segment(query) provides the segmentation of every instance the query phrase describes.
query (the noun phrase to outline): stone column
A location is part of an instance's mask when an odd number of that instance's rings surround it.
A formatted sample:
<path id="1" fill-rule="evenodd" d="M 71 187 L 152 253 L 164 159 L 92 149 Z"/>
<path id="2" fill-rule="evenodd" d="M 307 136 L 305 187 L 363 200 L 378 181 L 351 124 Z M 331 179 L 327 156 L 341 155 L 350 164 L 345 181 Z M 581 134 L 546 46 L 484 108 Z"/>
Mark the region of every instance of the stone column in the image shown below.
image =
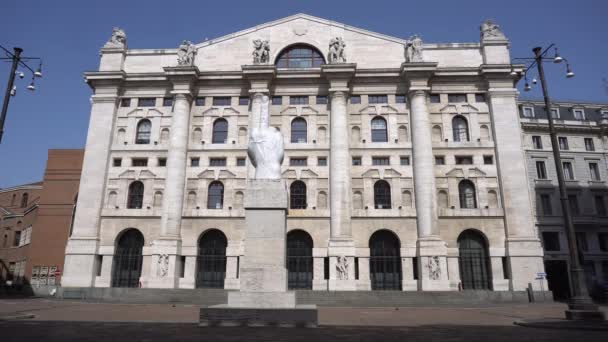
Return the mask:
<path id="1" fill-rule="evenodd" d="M 87 75 L 87 79 L 96 93 L 91 97 L 92 105 L 82 170 L 82 181 L 80 182 L 77 209 L 75 215 L 72 235 L 67 242 L 65 261 L 62 278 L 62 287 L 94 287 L 95 271 L 95 257 L 98 251 L 99 238 L 98 234 L 105 191 L 109 157 L 115 122 L 120 84 L 125 76 L 122 72 L 106 72 L 103 76 L 92 73 Z"/>

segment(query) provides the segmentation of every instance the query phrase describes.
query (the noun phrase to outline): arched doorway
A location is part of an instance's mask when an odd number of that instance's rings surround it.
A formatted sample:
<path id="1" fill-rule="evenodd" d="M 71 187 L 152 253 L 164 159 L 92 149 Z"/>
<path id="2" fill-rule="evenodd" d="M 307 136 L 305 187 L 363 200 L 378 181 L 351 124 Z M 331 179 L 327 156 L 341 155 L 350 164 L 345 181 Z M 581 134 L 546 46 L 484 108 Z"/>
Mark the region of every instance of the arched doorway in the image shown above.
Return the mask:
<path id="1" fill-rule="evenodd" d="M 213 229 L 203 234 L 199 241 L 198 248 L 197 262 L 196 285 L 197 288 L 224 288 L 224 282 L 226 271 L 226 256 L 227 240 L 224 234 L 220 230 Z"/>
<path id="2" fill-rule="evenodd" d="M 400 252 L 400 243 L 398 239 L 392 232 L 385 230 L 381 230 L 374 233 L 369 240 L 370 256 L 370 270 L 371 286 L 372 290 L 401 290 L 402 286 L 402 272 Z"/>
<path id="3" fill-rule="evenodd" d="M 489 264 L 488 247 L 484 236 L 480 233 L 474 230 L 466 230 L 460 234 L 458 239 L 460 276 L 463 290 L 473 290 L 483 289 L 488 290 L 492 289 L 491 282 L 491 273 Z"/>
<path id="4" fill-rule="evenodd" d="M 141 274 L 143 257 L 142 256 L 142 249 L 144 245 L 144 236 L 136 229 L 129 229 L 122 233 L 118 240 L 113 260 L 112 287 L 129 287 L 134 288 L 139 287 L 139 281 Z"/>
<path id="5" fill-rule="evenodd" d="M 313 259 L 312 255 L 313 241 L 309 234 L 301 230 L 295 230 L 287 233 L 287 258 L 288 280 L 288 289 L 312 289 L 313 269 Z"/>

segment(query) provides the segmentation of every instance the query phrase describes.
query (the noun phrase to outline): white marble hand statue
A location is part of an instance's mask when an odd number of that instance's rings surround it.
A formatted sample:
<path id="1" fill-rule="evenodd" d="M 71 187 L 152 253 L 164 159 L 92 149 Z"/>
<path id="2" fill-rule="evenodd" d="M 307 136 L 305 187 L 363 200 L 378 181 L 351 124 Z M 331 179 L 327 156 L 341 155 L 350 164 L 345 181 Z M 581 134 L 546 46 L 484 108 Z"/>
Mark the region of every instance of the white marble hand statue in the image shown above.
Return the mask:
<path id="1" fill-rule="evenodd" d="M 283 161 L 284 153 L 284 148 L 283 137 L 280 131 L 272 127 L 269 127 L 268 96 L 263 96 L 260 120 L 260 127 L 251 129 L 248 147 L 248 155 L 252 164 L 255 168 L 255 179 L 281 179 L 281 165 Z"/>

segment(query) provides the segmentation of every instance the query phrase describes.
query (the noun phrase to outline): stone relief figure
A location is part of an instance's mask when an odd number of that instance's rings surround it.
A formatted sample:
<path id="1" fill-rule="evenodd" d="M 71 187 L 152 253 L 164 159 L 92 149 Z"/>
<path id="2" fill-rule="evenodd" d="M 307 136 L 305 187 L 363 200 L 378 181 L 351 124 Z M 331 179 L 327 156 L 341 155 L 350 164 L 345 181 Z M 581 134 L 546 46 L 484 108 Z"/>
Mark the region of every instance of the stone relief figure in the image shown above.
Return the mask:
<path id="1" fill-rule="evenodd" d="M 437 280 L 440 278 L 441 272 L 439 257 L 437 256 L 432 256 L 431 258 L 430 256 L 428 260 L 429 278 L 433 280 Z"/>
<path id="2" fill-rule="evenodd" d="M 269 126 L 269 99 L 267 95 L 262 95 L 260 121 L 260 126 L 256 127 L 251 130 L 247 152 L 252 164 L 255 168 L 255 179 L 281 179 L 281 165 L 283 161 L 284 153 L 284 147 L 283 136 L 279 130 Z"/>
<path id="3" fill-rule="evenodd" d="M 269 55 L 270 49 L 268 40 L 263 40 L 257 39 L 253 41 L 254 49 L 252 54 L 253 58 L 253 64 L 267 64 L 269 61 Z"/>
<path id="4" fill-rule="evenodd" d="M 330 40 L 329 47 L 328 60 L 330 64 L 342 63 L 346 63 L 345 44 L 342 38 L 337 37 Z"/>
<path id="5" fill-rule="evenodd" d="M 169 256 L 166 254 L 160 254 L 158 259 L 157 276 L 160 277 L 165 277 L 168 273 L 169 260 Z"/>
<path id="6" fill-rule="evenodd" d="M 337 261 L 336 268 L 338 272 L 338 279 L 343 280 L 348 280 L 349 276 L 348 275 L 348 265 L 349 267 L 348 259 L 344 256 L 338 256 Z"/>
<path id="7" fill-rule="evenodd" d="M 423 43 L 421 38 L 417 35 L 412 35 L 406 43 L 405 48 L 405 58 L 407 63 L 419 62 L 423 62 L 423 57 L 422 53 L 423 49 Z"/>
<path id="8" fill-rule="evenodd" d="M 114 27 L 113 30 L 112 34 L 109 40 L 105 43 L 104 47 L 107 48 L 125 48 L 127 43 L 126 38 L 126 34 L 124 30 L 118 27 Z"/>
<path id="9" fill-rule="evenodd" d="M 506 37 L 502 31 L 500 30 L 500 26 L 494 23 L 491 19 L 486 19 L 482 24 L 480 28 L 481 34 L 481 38 L 482 40 L 489 39 L 506 39 Z"/>
<path id="10" fill-rule="evenodd" d="M 180 45 L 178 49 L 177 56 L 179 66 L 192 66 L 194 63 L 194 59 L 196 52 L 196 48 L 194 44 L 190 41 L 184 40 Z"/>

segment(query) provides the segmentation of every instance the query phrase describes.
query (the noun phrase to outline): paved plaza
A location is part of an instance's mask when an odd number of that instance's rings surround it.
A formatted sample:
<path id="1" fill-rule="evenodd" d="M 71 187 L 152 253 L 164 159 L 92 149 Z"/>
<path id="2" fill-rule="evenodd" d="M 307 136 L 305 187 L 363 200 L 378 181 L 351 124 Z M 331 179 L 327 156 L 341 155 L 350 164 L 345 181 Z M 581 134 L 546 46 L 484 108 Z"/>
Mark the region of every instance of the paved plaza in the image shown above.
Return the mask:
<path id="1" fill-rule="evenodd" d="M 119 304 L 53 300 L 45 299 L 0 299 L 0 317 L 25 317 L 31 314 L 34 318 L 0 321 L 0 337 L 1 341 L 99 341 L 103 340 L 122 341 L 243 341 L 245 336 L 248 341 L 402 341 L 406 338 L 423 339 L 435 341 L 514 341 L 569 341 L 582 338 L 586 341 L 605 341 L 608 337 L 608 332 L 540 329 L 515 326 L 513 321 L 523 319 L 561 318 L 565 305 L 560 303 L 542 304 L 524 304 L 460 307 L 341 308 L 323 307 L 319 309 L 319 328 L 267 328 L 221 327 L 204 328 L 197 325 L 199 305 L 145 304 Z"/>

